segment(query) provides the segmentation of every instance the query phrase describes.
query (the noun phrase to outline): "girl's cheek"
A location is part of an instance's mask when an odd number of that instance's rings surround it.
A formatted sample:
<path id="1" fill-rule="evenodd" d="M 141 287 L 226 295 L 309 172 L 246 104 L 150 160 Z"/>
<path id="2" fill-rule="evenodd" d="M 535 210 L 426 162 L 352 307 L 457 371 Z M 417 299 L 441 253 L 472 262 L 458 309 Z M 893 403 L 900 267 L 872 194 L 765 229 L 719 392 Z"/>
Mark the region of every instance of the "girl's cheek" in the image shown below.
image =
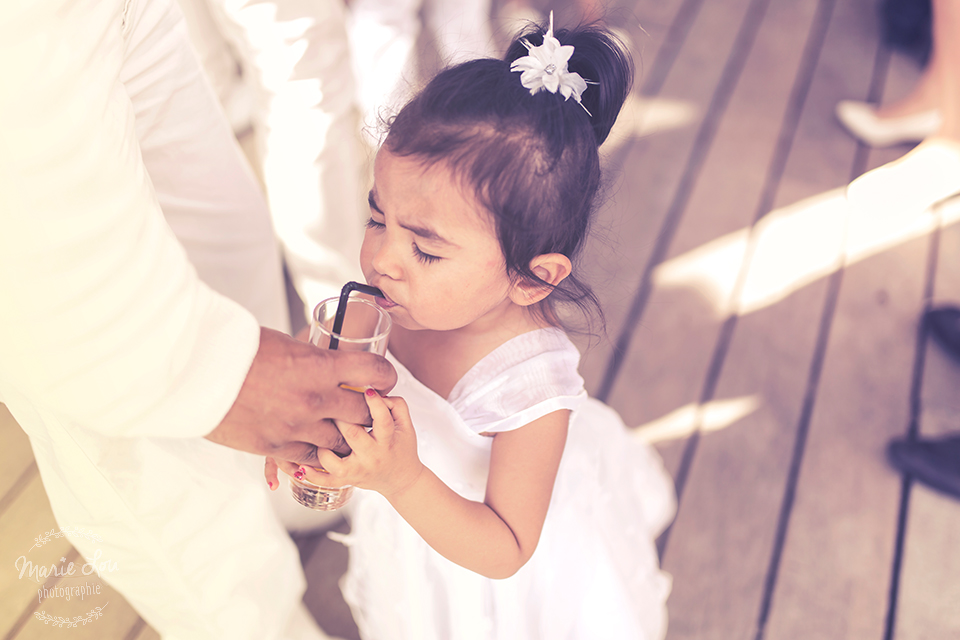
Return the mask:
<path id="1" fill-rule="evenodd" d="M 361 268 L 366 274 L 372 266 L 373 258 L 376 252 L 376 245 L 378 244 L 374 238 L 371 238 L 371 232 L 368 230 L 365 234 L 361 247 L 360 254 L 360 260 Z"/>

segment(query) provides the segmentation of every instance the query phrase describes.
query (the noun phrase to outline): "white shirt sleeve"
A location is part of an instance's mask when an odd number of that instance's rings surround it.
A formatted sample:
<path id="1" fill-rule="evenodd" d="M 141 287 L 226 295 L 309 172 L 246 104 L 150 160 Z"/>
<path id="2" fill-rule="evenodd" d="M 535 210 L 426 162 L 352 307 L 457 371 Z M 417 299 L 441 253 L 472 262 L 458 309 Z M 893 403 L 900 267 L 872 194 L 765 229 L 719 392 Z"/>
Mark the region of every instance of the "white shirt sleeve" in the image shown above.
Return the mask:
<path id="1" fill-rule="evenodd" d="M 0 2 L 0 205 L 0 386 L 9 386 L 62 420 L 109 435 L 190 437 L 209 434 L 234 402 L 258 347 L 259 327 L 251 314 L 202 283 L 164 219 L 139 152 L 130 101 L 118 76 L 125 52 L 121 29 L 123 1 L 16 0 Z"/>

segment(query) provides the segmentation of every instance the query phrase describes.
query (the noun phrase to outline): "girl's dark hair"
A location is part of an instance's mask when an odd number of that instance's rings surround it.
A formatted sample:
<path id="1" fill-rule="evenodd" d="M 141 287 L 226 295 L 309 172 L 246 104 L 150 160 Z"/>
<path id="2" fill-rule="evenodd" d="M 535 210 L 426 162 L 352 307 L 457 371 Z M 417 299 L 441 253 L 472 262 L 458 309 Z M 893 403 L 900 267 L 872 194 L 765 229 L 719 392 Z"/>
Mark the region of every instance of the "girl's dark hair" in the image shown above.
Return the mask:
<path id="1" fill-rule="evenodd" d="M 533 46 L 542 44 L 546 29 L 532 24 L 509 48 L 503 60 L 477 59 L 443 70 L 397 114 L 390 125 L 384 144 L 393 155 L 421 157 L 427 166 L 444 162 L 471 187 L 480 202 L 492 214 L 509 275 L 546 285 L 530 268 L 531 259 L 546 253 L 560 253 L 575 261 L 585 241 L 600 180 L 599 146 L 605 141 L 629 92 L 633 76 L 633 62 L 622 43 L 594 25 L 554 32 L 562 44 L 575 46 L 567 67 L 590 83 L 582 95 L 583 108 L 572 99 L 565 101 L 562 95 L 541 91 L 533 95 L 520 83 L 520 73 L 510 71 L 511 62 L 528 54 L 521 38 Z M 556 326 L 563 326 L 555 307 L 556 302 L 575 304 L 588 316 L 593 309 L 603 318 L 596 296 L 589 287 L 571 273 L 536 309 L 542 319 Z"/>

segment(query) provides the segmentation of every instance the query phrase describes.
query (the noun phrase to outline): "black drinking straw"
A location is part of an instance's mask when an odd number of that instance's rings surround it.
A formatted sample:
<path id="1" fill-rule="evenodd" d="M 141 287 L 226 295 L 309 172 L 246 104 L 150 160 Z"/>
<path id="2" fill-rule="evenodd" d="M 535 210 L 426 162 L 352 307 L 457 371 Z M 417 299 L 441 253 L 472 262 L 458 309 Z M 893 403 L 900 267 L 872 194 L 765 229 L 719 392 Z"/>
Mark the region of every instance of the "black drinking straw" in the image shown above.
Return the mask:
<path id="1" fill-rule="evenodd" d="M 355 291 L 382 298 L 383 294 L 378 288 L 371 286 L 355 282 L 348 282 L 342 289 L 339 297 L 338 304 L 331 333 L 329 349 L 336 350 L 340 341 L 336 336 L 340 335 L 343 325 L 347 306 L 347 302 L 351 293 Z"/>

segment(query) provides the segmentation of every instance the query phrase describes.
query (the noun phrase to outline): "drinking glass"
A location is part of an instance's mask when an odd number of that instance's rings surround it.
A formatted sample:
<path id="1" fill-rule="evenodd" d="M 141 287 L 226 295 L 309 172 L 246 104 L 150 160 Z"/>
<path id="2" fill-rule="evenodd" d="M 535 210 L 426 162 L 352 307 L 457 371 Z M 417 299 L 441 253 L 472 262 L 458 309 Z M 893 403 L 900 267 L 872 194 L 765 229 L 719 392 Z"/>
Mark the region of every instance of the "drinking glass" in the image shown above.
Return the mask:
<path id="1" fill-rule="evenodd" d="M 332 348 L 344 351 L 366 351 L 385 356 L 392 321 L 388 313 L 373 302 L 359 297 L 347 298 L 340 332 L 333 332 L 340 298 L 333 297 L 322 301 L 314 309 L 310 330 L 310 342 L 322 348 Z M 293 497 L 302 505 L 315 510 L 332 511 L 346 504 L 353 492 L 353 486 L 333 487 L 324 487 L 289 476 Z"/>

